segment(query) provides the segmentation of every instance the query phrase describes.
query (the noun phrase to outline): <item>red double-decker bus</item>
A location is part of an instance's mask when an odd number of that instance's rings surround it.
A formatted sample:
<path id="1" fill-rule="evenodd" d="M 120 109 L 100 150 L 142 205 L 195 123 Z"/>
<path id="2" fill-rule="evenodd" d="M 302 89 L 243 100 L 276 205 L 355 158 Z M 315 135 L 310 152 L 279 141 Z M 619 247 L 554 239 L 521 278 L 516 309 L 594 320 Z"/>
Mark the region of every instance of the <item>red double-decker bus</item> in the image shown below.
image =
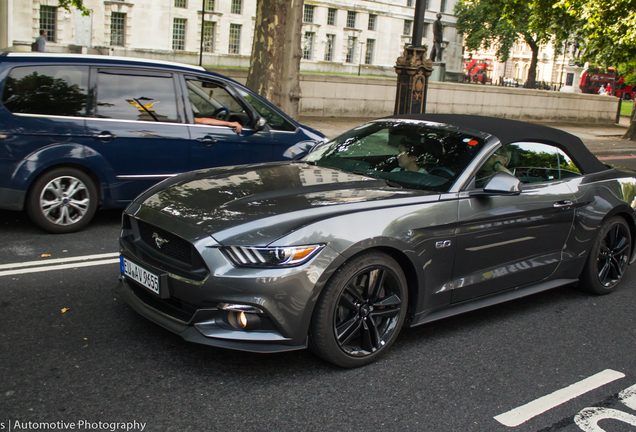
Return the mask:
<path id="1" fill-rule="evenodd" d="M 463 67 L 465 76 L 467 81 L 475 83 L 488 84 L 492 82 L 492 81 L 489 75 L 493 69 L 493 61 L 489 59 L 471 59 L 473 60 L 464 62 Z"/>
<path id="2" fill-rule="evenodd" d="M 580 88 L 583 93 L 594 94 L 598 94 L 600 87 L 611 85 L 611 95 L 628 100 L 634 99 L 635 91 L 634 87 L 625 84 L 624 77 L 620 76 L 612 67 L 607 70 L 603 70 L 598 68 L 588 68 L 581 74 Z"/>

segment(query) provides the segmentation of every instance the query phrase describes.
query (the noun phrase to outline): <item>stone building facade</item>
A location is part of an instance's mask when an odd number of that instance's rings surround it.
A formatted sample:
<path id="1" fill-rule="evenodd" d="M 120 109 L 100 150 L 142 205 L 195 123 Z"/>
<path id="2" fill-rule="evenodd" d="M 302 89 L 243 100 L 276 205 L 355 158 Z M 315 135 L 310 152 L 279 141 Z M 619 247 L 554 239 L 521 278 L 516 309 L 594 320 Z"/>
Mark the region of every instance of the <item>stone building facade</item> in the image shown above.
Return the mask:
<path id="1" fill-rule="evenodd" d="M 75 10 L 68 12 L 58 7 L 58 0 L 0 0 L 0 49 L 28 50 L 42 28 L 47 29 L 47 50 L 53 52 L 84 52 L 172 60 L 198 64 L 203 33 L 203 64 L 215 66 L 248 67 L 252 46 L 257 0 L 84 0 L 85 6 L 93 11 L 88 17 Z M 416 0 L 305 0 L 303 19 L 303 57 L 300 68 L 305 71 L 383 75 L 394 75 L 393 67 L 405 44 L 411 42 L 415 4 Z M 460 75 L 462 66 L 462 39 L 455 29 L 454 5 L 457 0 L 427 0 L 423 43 L 432 48 L 432 25 L 439 11 L 443 16 L 445 48 L 443 54 L 447 74 Z"/>

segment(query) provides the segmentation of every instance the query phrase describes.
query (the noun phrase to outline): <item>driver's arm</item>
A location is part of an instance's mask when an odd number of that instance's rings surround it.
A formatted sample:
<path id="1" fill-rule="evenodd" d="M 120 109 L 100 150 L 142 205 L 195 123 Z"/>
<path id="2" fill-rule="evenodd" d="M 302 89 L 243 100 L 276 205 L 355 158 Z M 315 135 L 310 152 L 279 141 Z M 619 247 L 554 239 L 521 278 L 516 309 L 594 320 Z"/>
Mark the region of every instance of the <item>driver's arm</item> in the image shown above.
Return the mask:
<path id="1" fill-rule="evenodd" d="M 194 119 L 196 124 L 204 124 L 218 126 L 224 126 L 229 127 L 233 129 L 238 133 L 242 132 L 242 128 L 241 124 L 235 121 L 234 122 L 230 122 L 222 120 L 204 117 L 195 117 Z"/>

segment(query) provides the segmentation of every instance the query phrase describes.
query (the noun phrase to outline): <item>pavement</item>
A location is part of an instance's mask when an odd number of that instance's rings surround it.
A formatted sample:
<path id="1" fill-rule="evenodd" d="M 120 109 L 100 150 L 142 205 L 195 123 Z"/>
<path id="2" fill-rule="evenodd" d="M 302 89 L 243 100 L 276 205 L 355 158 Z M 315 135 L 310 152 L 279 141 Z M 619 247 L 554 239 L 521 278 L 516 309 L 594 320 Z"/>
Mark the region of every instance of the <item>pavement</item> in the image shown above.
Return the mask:
<path id="1" fill-rule="evenodd" d="M 563 130 L 579 137 L 592 153 L 601 158 L 624 157 L 636 157 L 636 141 L 622 139 L 629 126 L 629 117 L 622 116 L 619 124 L 572 123 L 550 122 L 535 122 L 535 123 Z M 329 138 L 333 138 L 344 132 L 361 124 L 375 119 L 376 118 L 352 117 L 308 117 L 300 116 L 300 122 L 322 132 Z"/>

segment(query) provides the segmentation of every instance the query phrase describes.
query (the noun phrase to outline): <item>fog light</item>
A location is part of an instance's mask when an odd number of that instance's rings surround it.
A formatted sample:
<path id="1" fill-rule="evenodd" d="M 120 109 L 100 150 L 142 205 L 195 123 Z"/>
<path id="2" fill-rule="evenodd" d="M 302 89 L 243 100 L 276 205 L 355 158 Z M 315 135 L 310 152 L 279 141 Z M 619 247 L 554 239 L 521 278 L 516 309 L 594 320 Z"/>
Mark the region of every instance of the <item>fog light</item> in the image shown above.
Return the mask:
<path id="1" fill-rule="evenodd" d="M 235 328 L 241 330 L 251 330 L 256 329 L 260 327 L 261 321 L 258 315 L 252 313 L 248 313 L 241 311 L 230 311 L 228 314 L 228 318 L 230 325 Z"/>

